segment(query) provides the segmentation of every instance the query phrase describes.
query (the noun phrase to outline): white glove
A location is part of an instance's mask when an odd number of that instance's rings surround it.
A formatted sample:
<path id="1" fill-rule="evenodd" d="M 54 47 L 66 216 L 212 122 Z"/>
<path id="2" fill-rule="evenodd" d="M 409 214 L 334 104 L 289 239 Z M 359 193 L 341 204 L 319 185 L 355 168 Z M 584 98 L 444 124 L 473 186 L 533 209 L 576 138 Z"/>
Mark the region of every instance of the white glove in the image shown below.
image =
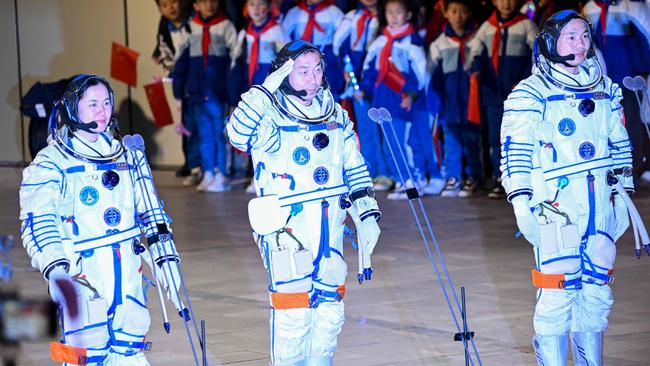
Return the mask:
<path id="1" fill-rule="evenodd" d="M 266 89 L 271 93 L 274 93 L 280 86 L 286 77 L 293 71 L 294 63 L 295 62 L 293 59 L 289 59 L 279 68 L 267 76 L 262 85 Z"/>
<path id="2" fill-rule="evenodd" d="M 75 283 L 71 277 L 64 268 L 63 266 L 55 266 L 48 274 L 48 286 L 51 299 L 65 310 L 67 315 L 68 314 L 75 318 L 79 314 L 78 301 L 77 299 L 78 295 Z"/>
<path id="3" fill-rule="evenodd" d="M 376 217 L 368 217 L 362 221 L 360 217 L 359 208 L 354 203 L 347 209 L 354 222 L 356 227 L 358 244 L 363 247 L 365 253 L 371 255 L 377 243 L 380 232 L 380 229 L 375 218 Z"/>
<path id="4" fill-rule="evenodd" d="M 355 225 L 357 230 L 357 238 L 359 245 L 362 245 L 365 252 L 370 256 L 373 252 L 378 240 L 380 232 L 380 229 L 377 222 L 375 218 L 370 217 L 365 220 L 361 221 L 355 221 Z"/>
<path id="5" fill-rule="evenodd" d="M 614 196 L 614 211 L 616 220 L 616 224 L 615 231 L 613 236 L 614 242 L 618 241 L 618 240 L 624 233 L 630 225 L 630 221 L 627 207 L 624 201 L 622 196 L 619 195 Z"/>
<path id="6" fill-rule="evenodd" d="M 158 281 L 165 292 L 167 297 L 174 305 L 179 312 L 183 310 L 184 307 L 181 300 L 178 292 L 180 288 L 181 282 L 180 274 L 178 264 L 176 261 L 170 261 L 168 260 L 158 265 L 157 270 Z"/>
<path id="7" fill-rule="evenodd" d="M 511 200 L 516 218 L 517 225 L 520 231 L 529 243 L 538 248 L 539 244 L 540 236 L 539 223 L 530 210 L 529 203 L 529 198 L 525 195 L 520 195 L 515 197 Z"/>

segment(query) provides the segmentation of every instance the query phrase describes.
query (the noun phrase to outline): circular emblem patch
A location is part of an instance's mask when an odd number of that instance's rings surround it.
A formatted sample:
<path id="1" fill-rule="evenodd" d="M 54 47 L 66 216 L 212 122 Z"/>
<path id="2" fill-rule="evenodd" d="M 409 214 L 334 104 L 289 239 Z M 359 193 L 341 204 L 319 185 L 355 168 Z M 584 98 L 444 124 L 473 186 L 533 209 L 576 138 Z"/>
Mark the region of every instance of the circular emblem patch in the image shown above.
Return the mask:
<path id="1" fill-rule="evenodd" d="M 579 153 L 582 158 L 586 160 L 589 160 L 593 158 L 595 154 L 595 147 L 592 143 L 588 142 L 583 142 L 579 147 Z"/>
<path id="2" fill-rule="evenodd" d="M 121 215 L 119 210 L 117 208 L 111 207 L 107 209 L 106 209 L 103 216 L 104 216 L 104 220 L 107 225 L 112 226 L 116 226 L 120 223 L 121 219 Z"/>
<path id="3" fill-rule="evenodd" d="M 93 187 L 89 186 L 85 186 L 87 187 L 82 188 L 79 195 L 80 199 L 83 204 L 88 206 L 92 206 L 98 202 L 99 195 L 98 190 Z"/>
<path id="4" fill-rule="evenodd" d="M 569 118 L 565 118 L 560 121 L 558 125 L 558 129 L 561 134 L 565 136 L 569 136 L 573 135 L 576 129 L 576 126 L 574 121 Z"/>
<path id="5" fill-rule="evenodd" d="M 313 174 L 314 181 L 318 184 L 321 185 L 326 184 L 329 179 L 329 174 L 328 170 L 324 167 L 320 167 L 316 168 Z"/>
<path id="6" fill-rule="evenodd" d="M 296 164 L 301 165 L 306 165 L 310 160 L 310 154 L 307 148 L 303 147 L 299 147 L 294 150 L 293 155 L 293 159 Z"/>

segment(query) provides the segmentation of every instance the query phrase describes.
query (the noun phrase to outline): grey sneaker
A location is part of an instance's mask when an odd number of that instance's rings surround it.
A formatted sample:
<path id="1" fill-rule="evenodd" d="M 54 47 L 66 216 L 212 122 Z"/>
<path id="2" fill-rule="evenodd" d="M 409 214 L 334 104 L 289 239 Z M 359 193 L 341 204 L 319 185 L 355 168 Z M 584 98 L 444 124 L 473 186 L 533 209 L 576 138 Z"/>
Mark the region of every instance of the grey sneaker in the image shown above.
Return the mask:
<path id="1" fill-rule="evenodd" d="M 468 177 L 465 181 L 461 188 L 461 189 L 458 193 L 458 197 L 464 198 L 468 198 L 473 196 L 478 188 L 478 182 L 472 177 Z"/>
<path id="2" fill-rule="evenodd" d="M 491 191 L 488 194 L 488 198 L 493 199 L 499 199 L 504 198 L 506 197 L 506 193 L 504 188 L 501 183 L 501 179 L 499 177 L 495 182 L 495 184 Z"/>
<path id="3" fill-rule="evenodd" d="M 383 175 L 380 175 L 373 179 L 373 189 L 378 192 L 387 191 L 392 187 L 394 183 L 393 180 Z"/>
<path id="4" fill-rule="evenodd" d="M 441 197 L 456 197 L 458 196 L 461 189 L 461 183 L 459 179 L 455 177 L 449 177 L 446 181 L 445 187 L 444 188 L 441 193 Z"/>
<path id="5" fill-rule="evenodd" d="M 202 174 L 201 169 L 200 167 L 196 167 L 192 169 L 190 174 L 184 177 L 182 181 L 182 185 L 186 187 L 196 186 L 200 183 L 202 179 Z"/>

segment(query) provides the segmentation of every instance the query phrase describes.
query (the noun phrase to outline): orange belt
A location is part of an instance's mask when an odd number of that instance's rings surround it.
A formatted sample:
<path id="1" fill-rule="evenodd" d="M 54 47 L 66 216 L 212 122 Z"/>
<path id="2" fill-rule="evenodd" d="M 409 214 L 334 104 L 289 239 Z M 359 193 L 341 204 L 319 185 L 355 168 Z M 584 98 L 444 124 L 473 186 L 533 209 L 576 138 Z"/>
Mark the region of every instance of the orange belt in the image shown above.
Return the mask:
<path id="1" fill-rule="evenodd" d="M 336 291 L 341 294 L 341 298 L 342 300 L 345 294 L 346 289 L 344 284 L 338 287 Z"/>
<path id="2" fill-rule="evenodd" d="M 50 355 L 52 360 L 56 362 L 68 363 L 76 365 L 85 365 L 87 357 L 86 349 L 84 348 L 76 347 L 60 343 L 61 342 L 50 342 Z"/>
<path id="3" fill-rule="evenodd" d="M 307 292 L 287 293 L 272 292 L 270 295 L 271 306 L 277 310 L 291 309 L 302 308 L 311 308 L 310 297 Z M 345 285 L 341 285 L 337 288 L 336 292 L 340 295 L 337 300 L 338 301 L 342 300 L 345 294 Z"/>
<path id="4" fill-rule="evenodd" d="M 532 269 L 532 282 L 537 288 L 560 289 L 565 289 L 565 278 L 564 274 L 546 274 L 536 270 L 537 269 Z"/>
<path id="5" fill-rule="evenodd" d="M 271 292 L 271 305 L 274 309 L 281 310 L 285 309 L 306 308 L 310 308 L 310 300 L 309 296 L 307 292 L 289 293 L 285 293 Z"/>

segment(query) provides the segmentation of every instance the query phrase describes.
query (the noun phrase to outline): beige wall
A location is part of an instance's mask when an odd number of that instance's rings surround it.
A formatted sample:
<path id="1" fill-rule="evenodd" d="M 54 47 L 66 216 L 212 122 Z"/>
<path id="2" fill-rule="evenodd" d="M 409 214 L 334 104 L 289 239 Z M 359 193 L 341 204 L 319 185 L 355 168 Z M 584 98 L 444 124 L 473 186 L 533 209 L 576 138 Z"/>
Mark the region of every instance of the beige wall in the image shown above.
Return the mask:
<path id="1" fill-rule="evenodd" d="M 13 1 L 0 1 L 0 48 L 2 55 L 0 58 L 0 70 L 2 70 L 0 80 L 0 115 L 2 118 L 3 133 L 0 133 L 0 161 L 5 162 L 18 162 L 22 161 L 21 122 L 18 112 L 19 102 L 19 89 L 17 67 L 17 57 L 14 12 L 14 6 Z"/>
<path id="2" fill-rule="evenodd" d="M 125 43 L 124 4 L 123 0 L 17 0 L 23 90 L 24 94 L 36 81 L 47 82 L 54 81 L 81 73 L 95 73 L 105 76 L 110 80 L 116 95 L 116 109 L 119 113 L 120 125 L 123 135 L 131 132 L 143 134 L 152 163 L 160 165 L 178 165 L 182 163 L 180 140 L 171 127 L 155 128 L 142 86 L 152 80 L 162 70 L 150 60 L 150 55 L 154 46 L 159 16 L 154 0 L 128 0 L 128 18 L 129 46 L 140 53 L 138 61 L 138 86 L 131 89 L 133 123 L 129 123 L 127 108 L 127 86 L 123 83 L 109 78 L 111 42 Z M 17 104 L 19 99 L 14 9 L 12 0 L 2 0 L 0 4 L 0 23 L 3 28 L 0 32 L 0 46 L 4 55 L 0 60 L 0 69 L 4 71 L 0 82 L 0 110 L 10 130 L 0 136 L 0 162 L 18 162 L 22 160 L 21 148 L 25 149 L 24 155 L 28 160 L 27 142 L 20 143 L 21 130 Z M 170 86 L 167 86 L 169 100 L 173 107 Z M 27 135 L 28 119 L 25 119 L 25 139 Z"/>

